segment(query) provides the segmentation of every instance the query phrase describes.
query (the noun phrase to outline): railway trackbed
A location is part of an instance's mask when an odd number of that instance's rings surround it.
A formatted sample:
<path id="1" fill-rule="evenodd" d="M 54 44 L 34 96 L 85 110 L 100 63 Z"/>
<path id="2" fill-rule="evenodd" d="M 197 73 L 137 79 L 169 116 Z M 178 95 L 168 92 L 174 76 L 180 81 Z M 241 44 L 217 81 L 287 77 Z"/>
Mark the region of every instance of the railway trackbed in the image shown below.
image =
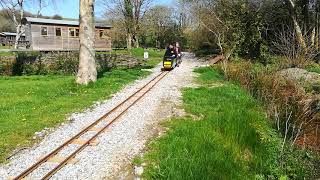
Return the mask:
<path id="1" fill-rule="evenodd" d="M 134 105 L 143 97 L 162 79 L 170 72 L 161 72 L 151 80 L 126 99 L 120 103 L 108 112 L 74 136 L 52 151 L 35 163 L 28 168 L 17 176 L 12 179 L 17 180 L 22 180 L 26 178 L 33 173 L 42 166 L 47 163 L 55 162 L 57 165 L 44 174 L 41 179 L 45 180 L 50 178 L 67 164 L 74 160 L 77 155 L 87 147 L 97 143 L 96 142 L 97 138 L 103 133 L 115 122 L 121 117 Z M 58 154 L 71 145 L 77 145 L 77 148 L 65 157 L 59 157 Z"/>

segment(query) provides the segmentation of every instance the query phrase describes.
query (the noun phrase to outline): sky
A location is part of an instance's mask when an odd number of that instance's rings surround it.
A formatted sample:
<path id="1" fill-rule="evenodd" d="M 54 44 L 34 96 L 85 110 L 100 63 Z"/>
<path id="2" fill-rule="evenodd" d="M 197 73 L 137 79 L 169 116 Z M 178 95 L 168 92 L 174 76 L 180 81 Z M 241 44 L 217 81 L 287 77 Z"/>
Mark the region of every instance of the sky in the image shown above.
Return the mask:
<path id="1" fill-rule="evenodd" d="M 41 11 L 41 14 L 45 16 L 52 16 L 56 14 L 58 14 L 64 17 L 65 18 L 73 18 L 77 19 L 79 16 L 79 0 L 57 0 L 55 4 L 47 7 Z M 103 8 L 98 2 L 96 4 L 95 11 L 97 17 L 101 17 L 103 14 Z M 172 5 L 174 2 L 174 0 L 154 0 L 154 3 L 157 4 Z M 38 9 L 31 5 L 30 5 L 26 7 L 26 10 L 33 13 L 37 13 Z"/>

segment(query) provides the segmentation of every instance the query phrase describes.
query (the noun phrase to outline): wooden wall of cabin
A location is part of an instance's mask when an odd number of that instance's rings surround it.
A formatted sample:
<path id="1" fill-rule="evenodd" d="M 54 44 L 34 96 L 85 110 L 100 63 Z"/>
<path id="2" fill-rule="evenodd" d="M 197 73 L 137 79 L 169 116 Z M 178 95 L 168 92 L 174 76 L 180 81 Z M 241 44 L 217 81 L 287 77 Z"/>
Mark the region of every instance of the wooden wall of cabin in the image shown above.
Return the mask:
<path id="1" fill-rule="evenodd" d="M 32 49 L 35 50 L 78 50 L 80 45 L 79 42 L 79 37 L 71 37 L 69 34 L 69 28 L 78 28 L 76 27 L 67 26 L 51 25 L 45 25 L 31 24 L 31 33 L 32 41 L 31 39 L 32 45 Z M 95 46 L 96 50 L 101 51 L 109 51 L 112 49 L 111 44 L 111 39 L 109 38 L 100 38 L 99 33 L 100 29 L 96 29 L 96 39 Z M 41 27 L 47 27 L 48 35 L 46 36 L 41 35 Z M 56 28 L 61 28 L 61 36 L 56 36 Z M 110 29 L 103 29 L 109 33 Z"/>

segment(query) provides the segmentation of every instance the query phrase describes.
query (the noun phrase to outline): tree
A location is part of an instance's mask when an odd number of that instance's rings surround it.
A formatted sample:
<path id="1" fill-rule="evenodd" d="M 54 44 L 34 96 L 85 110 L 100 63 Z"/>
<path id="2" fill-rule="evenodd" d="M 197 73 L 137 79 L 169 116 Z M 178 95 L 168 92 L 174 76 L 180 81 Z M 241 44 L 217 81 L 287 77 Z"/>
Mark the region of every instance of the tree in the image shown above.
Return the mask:
<path id="1" fill-rule="evenodd" d="M 9 10 L 11 14 L 11 17 L 15 25 L 16 29 L 16 37 L 15 41 L 14 48 L 17 49 L 19 40 L 22 35 L 24 32 L 23 26 L 22 25 L 21 20 L 24 16 L 24 0 L 0 0 L 0 3 L 3 8 Z"/>
<path id="2" fill-rule="evenodd" d="M 148 9 L 150 4 L 153 0 L 108 0 L 100 2 L 106 7 L 107 11 L 106 14 L 112 13 L 116 16 L 120 16 L 117 20 L 121 20 L 126 30 L 126 34 L 127 46 L 128 49 L 131 49 L 132 45 L 136 47 L 139 47 L 139 39 L 140 25 L 140 21 L 143 16 Z"/>
<path id="3" fill-rule="evenodd" d="M 63 20 L 63 17 L 57 14 L 56 13 L 53 17 L 52 15 L 52 19 L 61 20 Z"/>
<path id="4" fill-rule="evenodd" d="M 94 44 L 95 36 L 94 13 L 94 4 L 95 0 L 80 0 L 79 18 L 80 20 L 80 35 L 79 33 L 80 41 L 79 64 L 79 68 L 76 80 L 77 83 L 86 85 L 90 82 L 95 82 L 97 79 L 97 73 L 95 59 L 95 55 Z"/>
<path id="5" fill-rule="evenodd" d="M 307 46 L 304 38 L 303 35 L 301 28 L 298 22 L 297 16 L 295 11 L 296 7 L 295 2 L 292 0 L 285 0 L 286 3 L 288 7 L 291 17 L 293 21 L 293 25 L 296 33 L 296 36 L 297 40 L 305 53 L 307 52 Z"/>
<path id="6" fill-rule="evenodd" d="M 0 32 L 14 32 L 15 30 L 15 26 L 12 22 L 9 10 L 5 9 L 2 9 L 0 12 Z"/>
<path id="7" fill-rule="evenodd" d="M 58 1 L 48 0 L 37 0 L 33 1 L 29 0 L 0 0 L 0 6 L 4 9 L 9 11 L 10 17 L 13 22 L 15 26 L 16 31 L 16 35 L 14 47 L 16 50 L 18 47 L 19 40 L 22 35 L 25 31 L 21 21 L 25 15 L 25 10 L 24 10 L 26 3 L 29 3 L 29 5 L 33 5 L 37 4 L 38 8 L 38 11 L 36 17 L 38 17 L 43 9 L 48 6 L 49 2 L 53 4 L 54 4 Z"/>
<path id="8" fill-rule="evenodd" d="M 160 47 L 164 47 L 167 43 L 171 43 L 175 40 L 174 38 L 177 33 L 178 35 L 177 30 L 175 33 L 174 29 L 177 27 L 175 23 L 176 22 L 174 18 L 173 17 L 173 11 L 175 10 L 166 6 L 162 6 L 158 5 L 151 8 L 150 9 L 145 15 L 142 19 L 142 25 L 143 27 L 141 29 L 144 35 L 149 37 L 149 41 L 152 41 L 153 46 L 160 48 Z"/>

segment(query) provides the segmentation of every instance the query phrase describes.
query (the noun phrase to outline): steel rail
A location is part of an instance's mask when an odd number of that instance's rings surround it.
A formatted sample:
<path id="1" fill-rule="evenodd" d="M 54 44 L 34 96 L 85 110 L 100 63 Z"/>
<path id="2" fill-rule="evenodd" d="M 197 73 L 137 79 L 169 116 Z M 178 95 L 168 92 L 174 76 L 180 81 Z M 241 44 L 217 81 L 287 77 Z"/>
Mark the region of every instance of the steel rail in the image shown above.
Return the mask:
<path id="1" fill-rule="evenodd" d="M 80 137 L 87 132 L 92 128 L 101 122 L 106 118 L 112 113 L 114 112 L 131 99 L 136 95 L 139 93 L 151 83 L 163 74 L 168 74 L 165 72 L 161 72 L 142 87 L 130 96 L 124 100 L 115 107 L 108 112 L 102 116 L 97 120 L 85 128 L 77 134 L 71 138 L 55 149 L 44 157 L 42 158 L 27 169 L 13 179 L 14 180 L 21 180 L 30 174 L 40 166 L 46 162 L 52 157 L 57 154 L 64 148 L 68 145 L 72 143 L 72 142 Z M 153 87 L 152 85 L 151 89 Z M 145 94 L 144 92 L 143 96 Z M 164 76 L 161 78 L 162 79 Z"/>
<path id="2" fill-rule="evenodd" d="M 164 75 L 160 78 L 149 88 L 131 104 L 117 116 L 90 139 L 86 141 L 83 145 L 76 150 L 53 169 L 42 178 L 42 180 L 47 180 L 49 179 L 57 172 L 62 168 L 72 159 L 80 152 L 85 148 L 101 134 L 110 126 L 120 118 L 134 105 L 157 84 L 160 80 L 164 78 L 168 73 L 164 73 Z"/>

